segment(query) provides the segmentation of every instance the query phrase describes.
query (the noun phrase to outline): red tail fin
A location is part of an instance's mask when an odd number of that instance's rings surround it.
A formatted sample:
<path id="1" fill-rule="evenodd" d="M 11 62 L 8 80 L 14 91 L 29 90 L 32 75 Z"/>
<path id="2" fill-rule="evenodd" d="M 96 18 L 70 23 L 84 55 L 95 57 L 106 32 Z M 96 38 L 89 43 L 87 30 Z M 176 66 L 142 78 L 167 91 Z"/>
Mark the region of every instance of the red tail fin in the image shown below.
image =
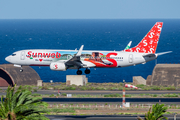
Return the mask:
<path id="1" fill-rule="evenodd" d="M 147 34 L 136 47 L 135 47 L 125 50 L 127 52 L 133 52 L 148 53 L 155 53 L 156 51 L 157 46 L 161 31 L 163 23 L 164 22 L 156 22 L 156 23 L 152 28 Z"/>

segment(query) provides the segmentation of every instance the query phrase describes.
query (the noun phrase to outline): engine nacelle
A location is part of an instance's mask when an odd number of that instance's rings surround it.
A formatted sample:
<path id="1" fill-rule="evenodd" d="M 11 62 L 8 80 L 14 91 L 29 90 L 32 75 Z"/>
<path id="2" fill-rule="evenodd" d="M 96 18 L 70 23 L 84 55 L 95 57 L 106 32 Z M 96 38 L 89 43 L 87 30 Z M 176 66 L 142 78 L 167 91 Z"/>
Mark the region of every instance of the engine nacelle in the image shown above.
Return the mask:
<path id="1" fill-rule="evenodd" d="M 50 65 L 50 69 L 53 70 L 62 71 L 66 71 L 67 69 L 66 70 L 66 65 L 64 63 L 52 62 Z"/>

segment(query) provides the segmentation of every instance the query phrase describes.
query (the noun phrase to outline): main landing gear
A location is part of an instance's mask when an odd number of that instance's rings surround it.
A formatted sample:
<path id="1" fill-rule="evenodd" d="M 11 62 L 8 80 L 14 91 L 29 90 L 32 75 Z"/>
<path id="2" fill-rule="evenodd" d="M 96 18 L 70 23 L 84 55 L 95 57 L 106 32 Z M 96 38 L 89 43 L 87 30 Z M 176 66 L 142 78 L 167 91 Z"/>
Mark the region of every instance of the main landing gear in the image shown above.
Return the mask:
<path id="1" fill-rule="evenodd" d="M 81 75 L 82 73 L 82 71 L 78 69 L 77 73 L 76 71 L 77 75 Z M 90 73 L 90 69 L 86 69 L 85 72 L 85 74 L 89 74 Z"/>
<path id="2" fill-rule="evenodd" d="M 86 69 L 85 72 L 85 74 L 89 74 L 90 73 L 90 69 Z"/>
<path id="3" fill-rule="evenodd" d="M 82 73 L 81 69 L 80 71 L 79 69 L 76 73 L 78 74 L 76 75 L 81 75 Z"/>

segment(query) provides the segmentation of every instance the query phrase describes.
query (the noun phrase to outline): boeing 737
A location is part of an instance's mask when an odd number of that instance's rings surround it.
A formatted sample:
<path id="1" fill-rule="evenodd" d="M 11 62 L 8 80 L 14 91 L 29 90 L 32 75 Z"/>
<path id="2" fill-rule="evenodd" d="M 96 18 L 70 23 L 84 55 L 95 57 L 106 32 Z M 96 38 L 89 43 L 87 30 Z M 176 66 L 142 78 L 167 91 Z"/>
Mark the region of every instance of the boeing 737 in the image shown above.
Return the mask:
<path id="1" fill-rule="evenodd" d="M 76 50 L 51 50 L 37 49 L 23 50 L 15 52 L 11 55 L 5 58 L 5 60 L 13 64 L 17 67 L 21 67 L 20 71 L 22 72 L 23 71 L 22 66 L 49 66 L 51 70 L 64 71 L 68 69 L 77 69 L 77 74 L 80 75 L 82 74 L 81 68 L 86 68 L 85 73 L 85 74 L 89 74 L 90 72 L 90 68 L 97 68 L 95 67 L 107 68 L 124 67 L 131 66 L 139 64 L 143 64 L 149 61 L 155 60 L 160 55 L 167 54 L 165 53 L 170 53 L 171 51 L 160 53 L 156 53 L 156 50 L 160 35 L 162 28 L 163 22 L 156 22 L 156 23 L 143 39 L 142 39 L 138 45 L 132 48 L 128 48 L 121 51 L 103 51 L 93 50 L 95 51 L 87 50 L 83 50 L 84 45 L 81 46 L 79 50 L 75 49 Z"/>

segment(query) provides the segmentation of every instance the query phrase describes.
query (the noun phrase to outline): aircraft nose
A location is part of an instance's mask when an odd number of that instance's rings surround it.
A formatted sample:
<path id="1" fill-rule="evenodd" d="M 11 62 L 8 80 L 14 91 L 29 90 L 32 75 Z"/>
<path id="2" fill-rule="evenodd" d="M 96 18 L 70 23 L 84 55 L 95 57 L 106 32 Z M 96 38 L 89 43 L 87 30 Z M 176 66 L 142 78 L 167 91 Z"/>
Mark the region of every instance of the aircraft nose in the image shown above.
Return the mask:
<path id="1" fill-rule="evenodd" d="M 9 62 L 11 61 L 11 60 L 10 56 L 9 56 L 4 59 Z"/>

